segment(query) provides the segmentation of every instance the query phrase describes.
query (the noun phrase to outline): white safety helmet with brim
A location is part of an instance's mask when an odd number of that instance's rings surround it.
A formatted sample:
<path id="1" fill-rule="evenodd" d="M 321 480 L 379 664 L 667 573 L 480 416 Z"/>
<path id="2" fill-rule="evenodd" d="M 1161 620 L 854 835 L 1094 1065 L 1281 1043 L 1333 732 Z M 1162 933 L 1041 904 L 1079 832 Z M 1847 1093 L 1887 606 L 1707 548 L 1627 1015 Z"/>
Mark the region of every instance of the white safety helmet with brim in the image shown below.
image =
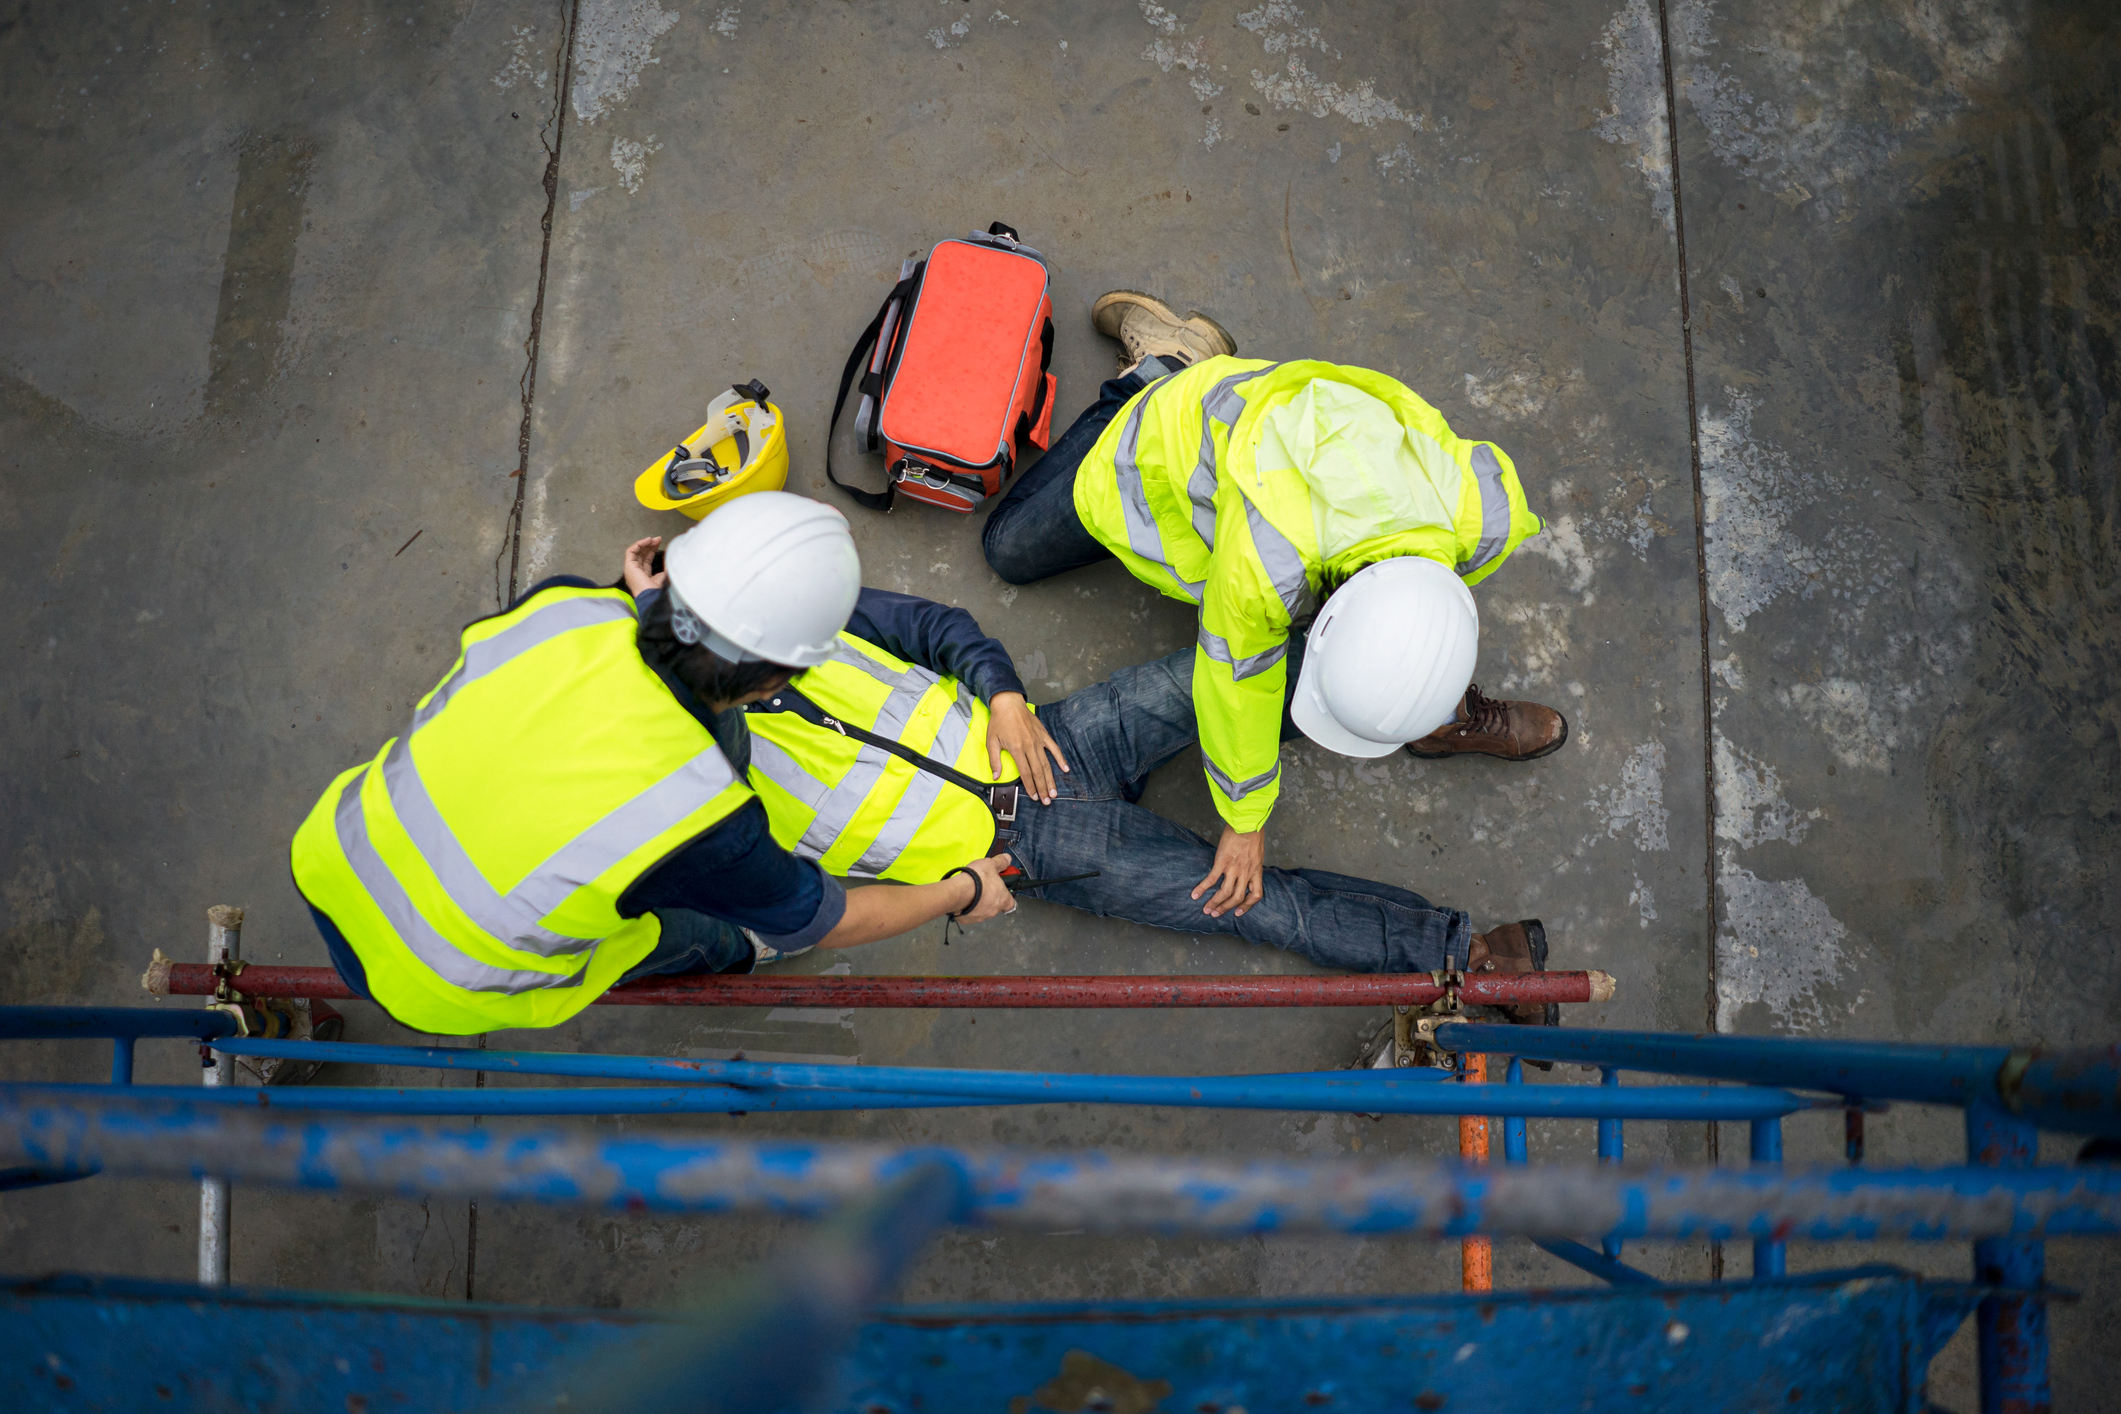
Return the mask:
<path id="1" fill-rule="evenodd" d="M 1330 596 L 1312 626 L 1291 709 L 1293 721 L 1312 741 L 1340 754 L 1362 758 L 1382 757 L 1452 721 L 1476 667 L 1479 626 L 1475 601 L 1459 576 L 1441 563 L 1421 556 L 1404 556 L 1366 566 Z"/>
<path id="2" fill-rule="evenodd" d="M 730 500 L 670 542 L 665 553 L 674 634 L 682 643 L 702 645 L 729 662 L 768 662 L 803 670 L 828 660 L 853 611 L 860 589 L 860 561 L 845 517 L 836 508 L 783 491 L 760 491 Z"/>

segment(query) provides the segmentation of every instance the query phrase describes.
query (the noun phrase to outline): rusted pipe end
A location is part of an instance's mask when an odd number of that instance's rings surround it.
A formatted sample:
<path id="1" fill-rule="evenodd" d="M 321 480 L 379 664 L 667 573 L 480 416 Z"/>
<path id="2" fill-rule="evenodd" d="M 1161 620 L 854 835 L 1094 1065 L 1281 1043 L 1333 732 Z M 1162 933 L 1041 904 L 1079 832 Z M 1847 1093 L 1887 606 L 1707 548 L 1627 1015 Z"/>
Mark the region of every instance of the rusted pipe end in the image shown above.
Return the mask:
<path id="1" fill-rule="evenodd" d="M 1616 994 L 1616 979 L 1609 973 L 1597 970 L 1590 970 L 1586 975 L 1590 984 L 1590 1001 L 1596 1003 L 1608 1001 Z"/>
<path id="2" fill-rule="evenodd" d="M 239 907 L 224 905 L 217 905 L 209 908 L 208 919 L 211 926 L 227 929 L 240 929 L 244 919 L 244 910 Z"/>
<path id="3" fill-rule="evenodd" d="M 141 978 L 141 986 L 156 998 L 166 998 L 170 993 L 170 980 L 173 960 L 167 957 L 157 948 L 153 952 L 149 966 Z"/>

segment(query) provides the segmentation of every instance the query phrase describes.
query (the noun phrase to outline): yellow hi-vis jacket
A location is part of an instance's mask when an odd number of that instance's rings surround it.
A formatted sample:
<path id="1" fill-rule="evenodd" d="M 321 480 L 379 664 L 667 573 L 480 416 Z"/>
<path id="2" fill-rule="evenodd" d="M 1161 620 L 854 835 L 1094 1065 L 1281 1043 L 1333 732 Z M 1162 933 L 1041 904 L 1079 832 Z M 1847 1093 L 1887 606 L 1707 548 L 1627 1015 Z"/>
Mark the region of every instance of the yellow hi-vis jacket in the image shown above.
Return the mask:
<path id="1" fill-rule="evenodd" d="M 388 741 L 376 759 L 337 777 L 293 837 L 292 873 L 303 896 L 335 922 L 363 964 L 373 999 L 412 1030 L 448 1034 L 555 1025 L 578 1012 L 654 949 L 661 930 L 655 915 L 622 918 L 616 903 L 633 881 L 752 797 L 710 735 L 638 655 L 634 601 L 623 590 L 559 588 L 465 629 L 459 657 L 443 681 L 418 704 L 406 735 Z"/>
<path id="2" fill-rule="evenodd" d="M 772 835 L 784 848 L 835 876 L 927 883 L 989 852 L 997 825 L 988 803 L 889 752 L 776 709 L 770 699 L 746 713 L 752 737 L 750 783 L 767 810 Z M 1014 781 L 1017 769 L 1005 753 L 1001 776 L 990 770 L 987 745 L 988 707 L 956 679 L 913 665 L 850 633 L 842 632 L 831 659 L 798 675 L 791 685 L 829 716 L 899 743 L 983 783 Z"/>
<path id="3" fill-rule="evenodd" d="M 1121 409 L 1077 470 L 1074 504 L 1085 527 L 1143 581 L 1200 609 L 1193 691 L 1206 771 L 1219 814 L 1235 830 L 1263 826 L 1277 797 L 1288 636 L 1315 616 L 1324 592 L 1369 564 L 1401 555 L 1427 555 L 1478 583 L 1539 528 L 1509 457 L 1492 444 L 1459 439 L 1436 410 L 1400 382 L 1378 372 L 1309 360 L 1281 363 L 1216 356 L 1151 384 Z"/>

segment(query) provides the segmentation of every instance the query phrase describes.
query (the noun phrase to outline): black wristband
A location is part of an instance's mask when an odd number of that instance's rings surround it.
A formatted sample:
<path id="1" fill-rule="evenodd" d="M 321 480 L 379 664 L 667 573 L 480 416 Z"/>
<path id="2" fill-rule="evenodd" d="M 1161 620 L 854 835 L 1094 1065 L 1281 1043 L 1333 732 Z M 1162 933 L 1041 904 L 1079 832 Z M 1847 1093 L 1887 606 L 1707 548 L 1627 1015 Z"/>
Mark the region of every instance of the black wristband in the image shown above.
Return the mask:
<path id="1" fill-rule="evenodd" d="M 983 894 L 983 883 L 979 874 L 968 866 L 959 866 L 945 873 L 944 879 L 960 873 L 967 875 L 974 883 L 975 891 L 973 899 L 962 909 L 947 915 L 950 919 L 955 920 L 979 907 Z"/>

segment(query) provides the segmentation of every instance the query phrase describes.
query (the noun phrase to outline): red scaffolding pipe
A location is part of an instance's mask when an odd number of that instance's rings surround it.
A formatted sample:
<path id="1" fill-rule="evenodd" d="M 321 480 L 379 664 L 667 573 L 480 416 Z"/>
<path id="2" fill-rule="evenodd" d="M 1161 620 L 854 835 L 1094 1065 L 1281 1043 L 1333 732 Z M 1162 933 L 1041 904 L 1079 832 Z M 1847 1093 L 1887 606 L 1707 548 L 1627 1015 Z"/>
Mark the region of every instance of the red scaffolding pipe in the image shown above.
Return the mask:
<path id="1" fill-rule="evenodd" d="M 595 1000 L 605 1005 L 788 1006 L 831 1008 L 1054 1008 L 1273 1007 L 1424 1005 L 1442 999 L 1442 989 L 1427 974 L 1179 976 L 846 976 L 746 974 L 649 978 L 616 987 Z M 1502 1005 L 1552 1001 L 1577 1004 L 1611 998 L 1614 980 L 1602 971 L 1466 977 L 1459 996 L 1467 1004 Z M 248 996 L 344 999 L 352 996 L 334 968 L 245 965 L 236 986 Z M 148 985 L 156 994 L 209 995 L 216 984 L 207 964 L 168 963 L 166 986 Z"/>

